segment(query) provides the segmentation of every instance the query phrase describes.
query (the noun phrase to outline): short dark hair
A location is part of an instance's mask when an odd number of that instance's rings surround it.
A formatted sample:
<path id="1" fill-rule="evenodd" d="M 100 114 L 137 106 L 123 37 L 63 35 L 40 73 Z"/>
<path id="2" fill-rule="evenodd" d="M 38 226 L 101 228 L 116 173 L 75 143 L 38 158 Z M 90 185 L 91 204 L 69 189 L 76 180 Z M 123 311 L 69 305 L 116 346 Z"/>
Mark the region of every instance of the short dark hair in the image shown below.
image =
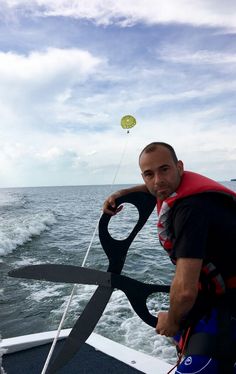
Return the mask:
<path id="1" fill-rule="evenodd" d="M 157 147 L 162 146 L 168 149 L 169 150 L 173 160 L 176 164 L 178 161 L 178 160 L 177 156 L 173 147 L 167 143 L 163 142 L 153 142 L 145 146 L 145 147 L 141 152 L 139 158 L 139 162 L 143 153 L 150 153 L 154 151 Z"/>

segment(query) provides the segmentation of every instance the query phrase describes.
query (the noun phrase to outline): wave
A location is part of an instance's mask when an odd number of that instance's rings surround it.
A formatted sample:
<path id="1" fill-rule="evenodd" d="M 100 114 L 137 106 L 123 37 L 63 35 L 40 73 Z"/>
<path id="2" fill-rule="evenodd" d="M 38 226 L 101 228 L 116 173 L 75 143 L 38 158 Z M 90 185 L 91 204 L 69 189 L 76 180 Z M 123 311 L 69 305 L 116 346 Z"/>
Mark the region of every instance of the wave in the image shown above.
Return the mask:
<path id="1" fill-rule="evenodd" d="M 28 203 L 29 203 L 28 198 L 25 194 L 14 193 L 7 191 L 0 190 L 0 208 L 6 210 L 4 211 L 15 209 L 21 209 L 26 207 Z"/>
<path id="2" fill-rule="evenodd" d="M 22 245 L 27 242 L 32 240 L 32 237 L 40 235 L 43 231 L 49 230 L 50 226 L 56 223 L 56 218 L 53 212 L 48 211 L 46 212 L 39 212 L 33 215 L 31 214 L 13 218 L 6 220 L 2 219 L 0 223 L 0 256 L 5 256 L 10 253 L 14 251 L 17 247 Z"/>

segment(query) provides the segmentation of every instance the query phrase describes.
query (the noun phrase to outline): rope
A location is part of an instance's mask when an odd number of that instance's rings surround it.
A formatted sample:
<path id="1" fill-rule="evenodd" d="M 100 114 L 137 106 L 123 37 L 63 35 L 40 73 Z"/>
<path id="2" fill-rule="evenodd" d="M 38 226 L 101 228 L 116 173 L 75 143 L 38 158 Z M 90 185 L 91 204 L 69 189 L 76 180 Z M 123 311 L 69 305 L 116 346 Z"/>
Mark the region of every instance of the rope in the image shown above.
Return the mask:
<path id="1" fill-rule="evenodd" d="M 74 284 L 69 299 L 67 303 L 60 322 L 55 336 L 47 357 L 43 368 L 41 372 L 41 374 L 45 374 L 50 362 L 53 353 L 57 342 L 68 311 L 73 298 L 75 292 L 77 288 L 77 284 Z M 84 267 L 87 259 L 94 239 L 96 234 L 101 216 L 102 216 L 103 212 L 101 212 L 96 224 L 96 226 L 94 230 L 87 250 L 81 266 Z M 126 137 L 126 141 L 124 145 L 122 153 L 119 164 L 118 165 L 111 185 L 110 186 L 110 192 L 115 182 L 125 155 L 128 142 L 128 137 Z M 127 134 L 130 134 L 129 130 L 127 130 Z"/>
<path id="2" fill-rule="evenodd" d="M 124 145 L 120 160 L 120 161 L 117 167 L 116 172 L 113 179 L 112 183 L 110 187 L 110 191 L 112 189 L 113 185 L 114 185 L 118 174 L 122 163 L 125 155 L 128 142 L 129 137 L 128 136 L 126 136 L 126 141 Z M 129 131 L 129 129 L 127 132 L 127 135 L 131 133 Z"/>
<path id="3" fill-rule="evenodd" d="M 49 364 L 57 342 L 63 325 L 68 311 L 73 298 L 75 292 L 77 288 L 77 284 L 74 284 L 73 288 L 66 306 L 64 311 L 59 325 L 55 336 L 48 355 L 46 360 L 42 371 L 41 374 L 45 374 Z M 85 256 L 83 260 L 82 267 L 84 267 L 94 239 L 98 227 L 99 221 L 100 220 L 98 220 L 87 250 Z M 101 214 L 100 217 L 102 214 L 101 212 Z"/>
<path id="4" fill-rule="evenodd" d="M 170 374 L 181 362 L 184 355 L 184 350 L 185 352 L 186 345 L 188 341 L 189 336 L 191 331 L 191 327 L 190 326 L 187 330 L 186 337 L 185 335 L 183 346 L 180 353 L 176 364 L 169 370 L 167 374 Z"/>

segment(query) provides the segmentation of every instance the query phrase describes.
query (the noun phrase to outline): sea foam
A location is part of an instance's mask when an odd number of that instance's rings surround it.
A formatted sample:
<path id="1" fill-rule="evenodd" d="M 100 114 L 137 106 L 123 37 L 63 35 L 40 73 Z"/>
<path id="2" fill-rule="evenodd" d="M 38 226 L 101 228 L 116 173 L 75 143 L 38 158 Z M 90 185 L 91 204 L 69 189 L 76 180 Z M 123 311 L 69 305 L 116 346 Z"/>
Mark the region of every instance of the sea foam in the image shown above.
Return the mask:
<path id="1" fill-rule="evenodd" d="M 14 250 L 19 246 L 33 239 L 32 237 L 40 235 L 43 231 L 48 230 L 50 226 L 56 222 L 56 218 L 53 212 L 47 211 L 45 212 L 39 212 L 33 215 L 27 215 L 6 220 L 0 220 L 0 256 L 5 256 L 10 253 Z"/>

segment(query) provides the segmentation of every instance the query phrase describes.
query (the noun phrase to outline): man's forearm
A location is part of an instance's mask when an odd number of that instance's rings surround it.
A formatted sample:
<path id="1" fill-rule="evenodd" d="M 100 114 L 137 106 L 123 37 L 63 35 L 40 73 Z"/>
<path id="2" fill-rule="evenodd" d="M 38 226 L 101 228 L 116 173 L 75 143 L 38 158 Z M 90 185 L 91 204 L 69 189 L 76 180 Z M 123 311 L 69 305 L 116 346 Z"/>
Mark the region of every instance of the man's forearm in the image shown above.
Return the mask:
<path id="1" fill-rule="evenodd" d="M 198 290 L 197 287 L 184 290 L 184 289 L 173 281 L 171 288 L 170 295 L 170 307 L 168 313 L 168 318 L 170 322 L 170 323 L 174 323 L 176 325 L 180 325 L 181 321 L 185 318 L 188 313 L 192 308 L 196 300 L 198 294 Z"/>
<path id="2" fill-rule="evenodd" d="M 176 265 L 176 270 L 174 278 L 171 286 L 170 295 L 170 307 L 168 312 L 163 312 L 159 313 L 158 318 L 158 322 L 156 327 L 156 331 L 160 334 L 167 336 L 174 336 L 179 330 L 181 321 L 185 318 L 193 306 L 196 300 L 198 293 L 198 285 L 199 277 L 202 265 L 202 259 L 178 258 Z"/>
<path id="3" fill-rule="evenodd" d="M 132 192 L 149 192 L 145 185 L 146 184 L 141 184 L 143 185 L 138 185 L 126 188 L 127 189 L 122 189 L 116 192 L 116 194 L 120 194 L 120 196 L 122 196 Z"/>

